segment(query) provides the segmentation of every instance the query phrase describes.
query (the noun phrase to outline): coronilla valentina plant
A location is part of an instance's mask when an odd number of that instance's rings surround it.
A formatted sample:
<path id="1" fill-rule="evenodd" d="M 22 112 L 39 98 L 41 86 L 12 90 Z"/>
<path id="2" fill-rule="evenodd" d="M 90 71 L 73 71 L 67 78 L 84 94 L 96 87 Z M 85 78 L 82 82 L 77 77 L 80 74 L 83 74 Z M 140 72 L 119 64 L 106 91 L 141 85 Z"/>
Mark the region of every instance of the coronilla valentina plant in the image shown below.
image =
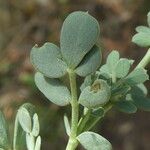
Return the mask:
<path id="1" fill-rule="evenodd" d="M 102 52 L 98 44 L 100 33 L 100 29 L 99 24 L 95 18 L 94 18 L 86 12 L 77 11 L 70 14 L 65 20 L 62 26 L 60 37 L 60 47 L 59 47 L 52 43 L 48 42 L 41 46 L 35 45 L 31 51 L 31 61 L 37 72 L 35 74 L 35 83 L 38 88 L 45 96 L 50 101 L 59 106 L 63 106 L 70 105 L 71 111 L 71 117 L 68 118 L 67 115 L 64 115 L 64 125 L 69 139 L 65 150 L 75 150 L 80 143 L 86 150 L 112 150 L 112 144 L 105 138 L 103 136 L 91 131 L 93 127 L 103 119 L 108 111 L 113 108 L 128 114 L 135 113 L 139 109 L 150 111 L 150 100 L 147 96 L 148 92 L 143 83 L 149 79 L 147 72 L 145 68 L 150 61 L 150 48 L 137 66 L 133 70 L 131 68 L 135 60 L 124 58 L 120 58 L 118 51 L 114 50 L 111 51 L 106 60 L 105 64 L 101 65 L 102 59 Z M 28 150 L 40 150 L 41 144 L 41 139 L 39 135 L 39 123 L 37 113 L 32 113 L 32 109 L 27 109 L 24 104 L 19 110 L 16 117 L 13 149 L 17 150 L 17 136 L 18 126 L 21 126 L 22 130 L 26 136 L 26 143 Z M 141 26 L 136 28 L 137 34 L 133 37 L 132 41 L 140 46 L 146 47 L 150 47 L 150 14 L 148 14 L 148 23 L 149 27 Z M 6 130 L 4 130 L 2 138 L 0 138 L 0 145 L 2 150 L 8 149 L 6 145 L 7 141 L 7 137 Z M 76 82 L 78 75 L 84 79 L 82 84 Z M 1 128 L 6 127 L 3 115 L 1 118 Z M 69 85 L 63 81 L 64 77 L 69 83 Z"/>

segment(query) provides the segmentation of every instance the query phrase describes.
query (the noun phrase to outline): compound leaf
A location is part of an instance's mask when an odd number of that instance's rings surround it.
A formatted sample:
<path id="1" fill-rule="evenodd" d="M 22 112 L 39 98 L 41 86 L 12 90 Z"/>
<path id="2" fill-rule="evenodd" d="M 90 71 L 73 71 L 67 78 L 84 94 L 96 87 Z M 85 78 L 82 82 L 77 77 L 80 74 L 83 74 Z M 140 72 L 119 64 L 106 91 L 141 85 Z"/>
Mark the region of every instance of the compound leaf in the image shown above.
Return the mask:
<path id="1" fill-rule="evenodd" d="M 95 45 L 91 50 L 83 59 L 79 65 L 76 70 L 76 73 L 81 76 L 86 76 L 90 74 L 95 72 L 98 68 L 100 65 L 102 59 L 102 55 L 100 49 Z"/>
<path id="2" fill-rule="evenodd" d="M 145 69 L 143 68 L 138 68 L 134 70 L 125 78 L 126 83 L 127 83 L 132 86 L 138 84 L 142 83 L 149 79 L 149 77 Z"/>
<path id="3" fill-rule="evenodd" d="M 60 51 L 60 50 L 56 45 L 47 42 L 41 47 L 34 46 L 31 51 L 31 61 L 34 66 L 38 71 L 42 73 L 46 76 L 52 78 L 58 78 L 63 76 L 64 75 L 65 75 L 67 67 L 66 63 L 63 60 L 62 62 L 62 57 Z"/>
<path id="4" fill-rule="evenodd" d="M 86 12 L 77 11 L 72 13 L 65 19 L 65 20 L 62 27 L 60 38 L 60 45 L 62 53 L 64 59 L 67 63 L 70 68 L 75 68 L 81 61 L 85 55 L 89 52 L 96 42 L 99 36 L 100 28 L 99 30 L 99 25 L 96 19 L 90 15 Z"/>
<path id="5" fill-rule="evenodd" d="M 84 106 L 88 108 L 95 108 L 105 104 L 105 103 L 109 101 L 111 93 L 110 90 L 110 88 L 106 81 L 99 79 L 100 80 L 96 80 L 93 84 L 94 85 L 88 86 L 81 92 L 79 99 L 79 103 Z"/>
<path id="6" fill-rule="evenodd" d="M 80 134 L 77 138 L 78 140 L 81 144 L 86 150 L 112 150 L 112 147 L 110 142 L 106 139 L 100 135 L 96 133 L 92 132 L 87 131 L 89 132 L 84 132 Z"/>
<path id="7" fill-rule="evenodd" d="M 38 71 L 35 75 L 35 81 L 36 85 L 38 88 L 49 100 L 57 105 L 64 106 L 68 104 L 69 104 L 69 103 L 71 99 L 70 92 L 66 86 L 64 85 L 63 84 L 59 79 L 53 79 L 45 77 L 40 73 Z"/>

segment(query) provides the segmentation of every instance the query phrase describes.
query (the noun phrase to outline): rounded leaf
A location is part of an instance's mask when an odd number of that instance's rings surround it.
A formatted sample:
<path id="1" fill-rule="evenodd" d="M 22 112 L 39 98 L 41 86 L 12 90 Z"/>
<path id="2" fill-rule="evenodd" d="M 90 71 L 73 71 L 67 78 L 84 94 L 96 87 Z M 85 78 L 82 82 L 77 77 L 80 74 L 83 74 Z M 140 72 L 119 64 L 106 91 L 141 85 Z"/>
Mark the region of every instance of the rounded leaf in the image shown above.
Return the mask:
<path id="1" fill-rule="evenodd" d="M 66 86 L 64 85 L 63 84 L 59 79 L 53 79 L 45 77 L 39 72 L 38 71 L 35 75 L 35 81 L 36 85 L 38 88 L 49 100 L 57 105 L 62 106 L 64 106 L 70 103 L 71 97 L 70 92 Z"/>
<path id="2" fill-rule="evenodd" d="M 125 79 L 126 83 L 127 83 L 132 86 L 138 84 L 142 83 L 149 79 L 149 77 L 146 70 L 143 68 L 137 68 L 133 70 Z"/>
<path id="3" fill-rule="evenodd" d="M 83 59 L 79 65 L 76 69 L 76 73 L 80 76 L 86 76 L 90 74 L 95 72 L 99 67 L 102 59 L 102 55 L 100 49 L 95 45 L 91 50 Z"/>
<path id="4" fill-rule="evenodd" d="M 136 34 L 135 34 L 132 39 L 132 43 L 133 42 L 142 47 L 146 47 L 150 46 L 150 34 L 149 33 L 141 32 Z"/>
<path id="5" fill-rule="evenodd" d="M 88 86 L 82 91 L 80 96 L 79 99 L 79 103 L 88 108 L 96 108 L 102 105 L 103 105 L 109 101 L 111 93 L 110 88 L 106 81 L 99 79 L 94 82 L 92 86 Z"/>
<path id="6" fill-rule="evenodd" d="M 92 132 L 91 132 L 87 131 L 89 132 L 84 132 L 77 137 L 78 140 L 81 144 L 86 150 L 112 150 L 112 147 L 110 142 L 106 139 L 100 135 L 96 133 Z"/>
<path id="7" fill-rule="evenodd" d="M 46 43 L 41 47 L 34 46 L 31 51 L 31 61 L 33 65 L 37 70 L 45 75 L 45 76 L 53 78 L 58 78 L 63 76 L 64 75 L 65 75 L 67 67 L 66 63 L 63 60 L 62 62 L 62 58 L 59 47 L 51 43 Z"/>
<path id="8" fill-rule="evenodd" d="M 62 27 L 60 39 L 60 45 L 62 54 L 65 61 L 66 61 L 70 68 L 75 68 L 81 61 L 85 55 L 89 52 L 96 42 L 99 36 L 100 31 L 98 22 L 97 21 L 97 20 L 86 12 L 77 11 L 72 13 L 65 19 L 65 20 Z"/>
<path id="9" fill-rule="evenodd" d="M 137 32 L 149 33 L 150 35 L 150 28 L 145 26 L 140 26 L 136 27 L 136 29 Z"/>
<path id="10" fill-rule="evenodd" d="M 115 50 L 114 50 L 108 55 L 106 63 L 109 71 L 109 73 L 113 74 L 117 64 L 119 60 L 119 52 Z"/>
<path id="11" fill-rule="evenodd" d="M 122 78 L 126 76 L 128 73 L 130 69 L 131 64 L 129 60 L 124 58 L 123 58 L 119 60 L 116 66 L 115 71 L 116 75 L 118 78 Z"/>
<path id="12" fill-rule="evenodd" d="M 21 107 L 18 111 L 18 118 L 19 122 L 21 125 L 21 126 L 25 132 L 30 133 L 31 132 L 32 124 L 31 118 L 29 113 L 27 109 L 23 107 Z"/>

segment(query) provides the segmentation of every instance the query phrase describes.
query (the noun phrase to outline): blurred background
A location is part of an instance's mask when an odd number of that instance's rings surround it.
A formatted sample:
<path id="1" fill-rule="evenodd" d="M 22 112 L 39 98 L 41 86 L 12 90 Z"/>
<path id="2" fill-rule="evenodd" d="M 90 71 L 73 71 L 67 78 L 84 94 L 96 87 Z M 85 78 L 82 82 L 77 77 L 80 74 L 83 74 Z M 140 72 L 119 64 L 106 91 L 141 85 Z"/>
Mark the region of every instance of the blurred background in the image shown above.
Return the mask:
<path id="1" fill-rule="evenodd" d="M 42 146 L 42 150 L 64 150 L 67 141 L 67 137 L 64 131 L 63 120 L 63 115 L 66 111 L 66 108 L 61 108 L 49 102 L 38 90 L 35 86 L 33 78 L 34 70 L 29 60 L 30 50 L 36 44 L 41 45 L 47 41 L 52 42 L 59 45 L 59 37 L 62 24 L 64 19 L 70 12 L 78 10 L 88 11 L 92 15 L 99 21 L 101 29 L 101 36 L 99 41 L 104 53 L 104 63 L 106 55 L 112 50 L 119 50 L 122 57 L 127 57 L 136 60 L 135 65 L 139 62 L 146 52 L 146 48 L 141 48 L 132 43 L 131 39 L 135 32 L 135 27 L 139 25 L 146 25 L 147 14 L 150 9 L 150 0 L 0 0 L 0 108 L 4 113 L 10 125 L 10 129 L 13 135 L 12 128 L 17 108 L 24 102 L 30 102 L 37 106 L 41 125 Z M 102 125 L 98 125 L 96 128 L 100 134 L 107 138 L 112 143 L 114 150 L 150 150 L 150 114 L 147 112 L 138 111 L 136 114 L 128 115 L 113 110 L 109 112 Z M 67 110 L 69 112 L 68 107 Z"/>

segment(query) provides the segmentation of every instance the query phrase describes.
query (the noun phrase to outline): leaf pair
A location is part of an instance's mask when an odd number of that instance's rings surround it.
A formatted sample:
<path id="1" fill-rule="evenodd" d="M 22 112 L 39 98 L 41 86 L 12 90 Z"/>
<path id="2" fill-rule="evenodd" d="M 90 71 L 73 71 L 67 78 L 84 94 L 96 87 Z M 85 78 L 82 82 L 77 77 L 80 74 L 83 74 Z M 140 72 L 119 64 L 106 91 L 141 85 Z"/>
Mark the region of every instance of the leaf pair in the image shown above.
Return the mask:
<path id="1" fill-rule="evenodd" d="M 132 41 L 133 42 L 142 47 L 149 47 L 150 45 L 150 11 L 147 16 L 147 19 L 148 27 L 144 26 L 138 26 L 136 29 L 136 30 L 138 33 L 133 36 Z"/>
<path id="2" fill-rule="evenodd" d="M 96 70 L 99 66 L 101 61 L 101 53 L 99 49 L 95 44 L 99 36 L 99 25 L 96 19 L 89 15 L 88 13 L 84 12 L 76 11 L 78 12 L 71 13 L 65 20 L 62 27 L 60 38 L 60 48 L 55 45 L 51 43 L 46 43 L 41 47 L 34 46 L 32 49 L 31 54 L 31 61 L 36 69 L 47 77 L 54 78 L 59 78 L 63 76 L 67 73 L 67 68 L 70 68 L 75 70 L 78 75 L 82 76 L 86 76 L 86 75 L 96 71 Z"/>

